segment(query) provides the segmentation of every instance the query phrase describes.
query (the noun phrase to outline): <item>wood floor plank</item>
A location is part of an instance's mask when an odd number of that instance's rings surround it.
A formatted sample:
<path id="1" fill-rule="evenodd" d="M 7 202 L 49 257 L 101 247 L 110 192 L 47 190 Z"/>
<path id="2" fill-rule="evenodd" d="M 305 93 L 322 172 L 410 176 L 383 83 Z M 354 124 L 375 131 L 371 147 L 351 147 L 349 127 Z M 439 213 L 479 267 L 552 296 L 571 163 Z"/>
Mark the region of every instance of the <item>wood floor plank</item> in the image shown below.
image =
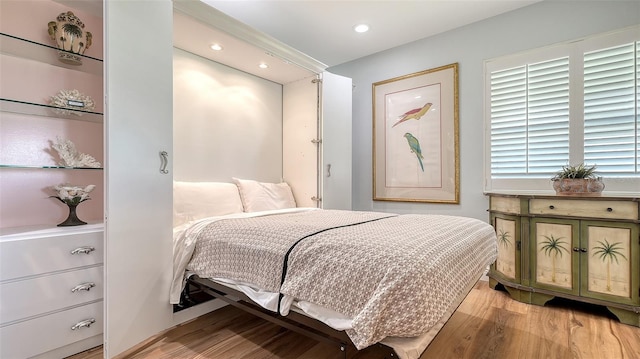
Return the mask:
<path id="1" fill-rule="evenodd" d="M 466 298 L 422 355 L 420 359 L 498 359 L 502 358 L 539 359 L 569 359 L 640 359 L 640 328 L 619 323 L 606 309 L 573 302 L 552 300 L 544 307 L 520 303 L 512 299 L 506 292 L 492 290 L 485 281 L 480 281 Z M 149 340 L 130 351 L 122 358 L 131 359 L 307 359 L 333 359 L 344 358 L 344 354 L 338 346 L 316 341 L 253 316 L 231 306 L 228 306 L 178 326 Z M 347 352 L 347 359 L 386 359 L 383 351 L 373 347 L 359 352 Z M 102 357 L 101 347 L 73 356 L 68 359 L 97 359 Z"/>

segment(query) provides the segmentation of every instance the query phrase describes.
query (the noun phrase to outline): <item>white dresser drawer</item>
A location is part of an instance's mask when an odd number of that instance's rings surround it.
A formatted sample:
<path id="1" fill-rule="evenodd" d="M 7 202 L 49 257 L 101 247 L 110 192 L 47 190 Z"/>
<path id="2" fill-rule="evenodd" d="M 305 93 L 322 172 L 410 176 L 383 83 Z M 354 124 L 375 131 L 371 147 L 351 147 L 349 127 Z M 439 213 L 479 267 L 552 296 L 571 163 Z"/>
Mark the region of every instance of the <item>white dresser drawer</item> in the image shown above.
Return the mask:
<path id="1" fill-rule="evenodd" d="M 552 199 L 531 199 L 529 210 L 531 214 L 556 215 L 605 219 L 638 219 L 638 206 L 637 202 L 629 201 L 590 200 L 574 200 Z"/>
<path id="2" fill-rule="evenodd" d="M 17 320 L 97 300 L 103 298 L 103 268 L 100 266 L 60 273 L 53 275 L 48 275 L 22 280 L 11 281 L 0 284 L 0 325 Z M 87 291 L 81 288 L 90 288 Z"/>
<path id="3" fill-rule="evenodd" d="M 41 353 L 97 335 L 101 334 L 103 329 L 103 301 L 79 307 L 7 326 L 0 327 L 0 358 L 14 359 L 31 357 Z M 73 326 L 85 320 L 96 320 L 88 327 L 82 327 L 72 330 Z"/>
<path id="4" fill-rule="evenodd" d="M 50 272 L 103 263 L 103 225 L 93 225 L 80 228 L 52 228 L 45 230 L 6 235 L 0 236 L 0 281 L 42 274 Z M 72 254 L 75 249 L 76 253 Z"/>

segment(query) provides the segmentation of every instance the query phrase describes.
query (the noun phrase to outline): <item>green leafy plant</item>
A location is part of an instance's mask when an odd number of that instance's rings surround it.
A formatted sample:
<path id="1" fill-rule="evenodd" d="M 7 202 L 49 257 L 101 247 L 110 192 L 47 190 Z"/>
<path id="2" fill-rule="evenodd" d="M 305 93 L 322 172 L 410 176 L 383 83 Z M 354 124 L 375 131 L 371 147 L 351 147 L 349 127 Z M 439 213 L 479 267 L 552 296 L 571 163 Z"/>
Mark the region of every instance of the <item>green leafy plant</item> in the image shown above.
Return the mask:
<path id="1" fill-rule="evenodd" d="M 558 171 L 551 180 L 570 179 L 596 179 L 597 177 L 595 173 L 596 165 L 589 166 L 582 163 L 574 166 L 570 165 L 566 165 L 562 167 L 562 170 Z"/>

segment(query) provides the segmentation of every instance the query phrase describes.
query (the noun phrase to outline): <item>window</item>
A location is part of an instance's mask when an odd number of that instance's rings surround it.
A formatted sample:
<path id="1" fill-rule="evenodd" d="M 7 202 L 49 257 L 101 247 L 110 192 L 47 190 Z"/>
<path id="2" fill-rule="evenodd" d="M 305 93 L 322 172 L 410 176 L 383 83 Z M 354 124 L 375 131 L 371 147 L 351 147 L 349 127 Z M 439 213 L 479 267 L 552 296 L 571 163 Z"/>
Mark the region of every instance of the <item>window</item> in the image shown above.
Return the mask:
<path id="1" fill-rule="evenodd" d="M 640 26 L 629 29 L 492 60 L 485 62 L 485 145 L 485 191 L 548 191 L 552 188 L 549 179 L 564 165 L 583 163 L 597 166 L 597 173 L 604 177 L 608 192 L 640 192 Z"/>

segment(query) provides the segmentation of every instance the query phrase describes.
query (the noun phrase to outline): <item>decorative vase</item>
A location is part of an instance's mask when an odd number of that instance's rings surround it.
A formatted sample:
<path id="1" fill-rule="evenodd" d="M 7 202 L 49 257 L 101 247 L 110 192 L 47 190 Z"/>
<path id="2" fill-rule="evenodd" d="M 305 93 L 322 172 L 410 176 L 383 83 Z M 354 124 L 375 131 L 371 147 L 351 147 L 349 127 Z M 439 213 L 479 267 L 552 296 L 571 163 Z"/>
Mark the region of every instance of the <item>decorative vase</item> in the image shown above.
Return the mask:
<path id="1" fill-rule="evenodd" d="M 82 65 L 81 56 L 77 55 L 83 55 L 85 50 L 89 48 L 92 42 L 92 35 L 89 31 L 84 31 L 85 24 L 70 11 L 59 14 L 55 21 L 48 22 L 48 32 L 52 40 L 54 40 L 59 50 L 58 55 L 61 62 L 73 65 Z"/>
<path id="2" fill-rule="evenodd" d="M 556 195 L 565 196 L 600 196 L 605 187 L 601 177 L 593 179 L 570 178 L 558 179 L 553 181 L 553 187 L 556 192 Z"/>
<path id="3" fill-rule="evenodd" d="M 63 222 L 57 225 L 58 226 L 74 226 L 87 224 L 87 222 L 85 222 L 79 219 L 76 212 L 77 205 L 73 205 L 67 204 L 67 205 L 69 209 L 69 214 L 66 220 Z"/>

